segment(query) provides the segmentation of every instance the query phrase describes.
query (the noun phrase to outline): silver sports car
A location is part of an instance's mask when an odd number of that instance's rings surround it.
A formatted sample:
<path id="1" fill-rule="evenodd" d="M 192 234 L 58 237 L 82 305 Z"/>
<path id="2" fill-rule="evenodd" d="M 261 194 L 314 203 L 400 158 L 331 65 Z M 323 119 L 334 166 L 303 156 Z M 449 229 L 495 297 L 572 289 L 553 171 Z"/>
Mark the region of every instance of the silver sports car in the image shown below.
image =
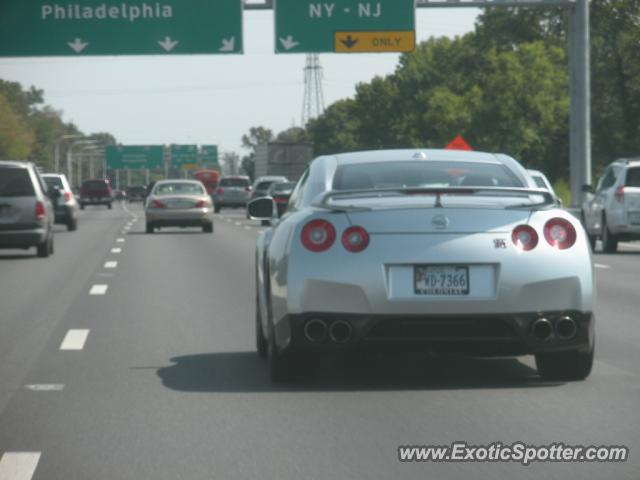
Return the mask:
<path id="1" fill-rule="evenodd" d="M 194 180 L 164 180 L 156 183 L 145 203 L 146 233 L 153 233 L 156 228 L 175 226 L 182 227 L 200 227 L 204 232 L 213 233 L 213 223 L 214 209 L 211 199 L 202 183 Z"/>
<path id="2" fill-rule="evenodd" d="M 428 351 L 500 356 L 534 354 L 541 377 L 552 379 L 583 379 L 590 374 L 594 352 L 594 291 L 591 255 L 585 233 L 578 220 L 558 207 L 549 191 L 537 188 L 524 168 L 512 158 L 501 154 L 436 150 L 399 150 L 350 153 L 316 158 L 298 182 L 285 215 L 278 221 L 274 203 L 270 197 L 254 200 L 248 207 L 253 219 L 270 219 L 273 226 L 259 236 L 256 251 L 256 333 L 258 354 L 268 358 L 272 380 L 279 381 L 289 378 L 300 354 L 360 348 L 412 347 Z"/>

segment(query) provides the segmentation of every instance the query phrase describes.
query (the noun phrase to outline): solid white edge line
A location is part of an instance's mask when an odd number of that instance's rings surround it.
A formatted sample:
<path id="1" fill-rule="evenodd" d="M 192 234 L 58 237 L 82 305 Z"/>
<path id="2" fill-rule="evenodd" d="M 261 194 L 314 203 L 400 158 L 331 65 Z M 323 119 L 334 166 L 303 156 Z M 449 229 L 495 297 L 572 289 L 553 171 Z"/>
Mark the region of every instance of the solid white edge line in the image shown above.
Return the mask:
<path id="1" fill-rule="evenodd" d="M 5 452 L 0 461 L 0 480 L 31 480 L 35 472 L 41 456 L 41 452 Z"/>
<path id="2" fill-rule="evenodd" d="M 33 391 L 60 391 L 64 390 L 65 384 L 31 384 L 29 385 L 25 385 L 25 389 Z"/>
<path id="3" fill-rule="evenodd" d="M 86 329 L 70 329 L 67 333 L 61 345 L 60 346 L 60 350 L 81 350 L 83 349 L 89 334 L 90 330 Z"/>
<path id="4" fill-rule="evenodd" d="M 624 246 L 630 248 L 636 249 L 640 249 L 640 245 L 626 242 L 620 242 L 619 245 Z"/>
<path id="5" fill-rule="evenodd" d="M 94 285 L 93 285 L 89 293 L 91 295 L 104 295 L 106 294 L 108 289 L 108 285 L 104 284 L 96 284 Z"/>
<path id="6" fill-rule="evenodd" d="M 117 267 L 118 263 L 117 261 L 108 261 L 104 264 L 104 268 L 108 269 L 112 269 Z"/>

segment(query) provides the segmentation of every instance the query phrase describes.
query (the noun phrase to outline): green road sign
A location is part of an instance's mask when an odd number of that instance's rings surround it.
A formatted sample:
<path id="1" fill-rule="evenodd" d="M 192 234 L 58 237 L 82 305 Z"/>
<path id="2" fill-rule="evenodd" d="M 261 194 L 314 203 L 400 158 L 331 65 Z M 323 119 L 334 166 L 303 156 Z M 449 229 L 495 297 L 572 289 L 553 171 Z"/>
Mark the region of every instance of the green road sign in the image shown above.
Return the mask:
<path id="1" fill-rule="evenodd" d="M 107 168 L 116 170 L 123 169 L 159 169 L 164 167 L 164 146 L 107 146 L 106 150 Z"/>
<path id="2" fill-rule="evenodd" d="M 177 169 L 184 168 L 192 168 L 192 166 L 198 163 L 198 150 L 196 145 L 171 145 L 170 151 L 171 153 L 171 168 Z"/>
<path id="3" fill-rule="evenodd" d="M 93 0 L 54 2 L 46 0 L 0 0 L 0 57 L 31 56 L 145 55 L 162 54 L 217 54 L 242 53 L 242 0 Z"/>
<path id="4" fill-rule="evenodd" d="M 218 149 L 217 145 L 201 145 L 201 162 L 199 163 L 206 164 L 219 164 Z"/>
<path id="5" fill-rule="evenodd" d="M 415 11 L 414 0 L 384 0 L 374 1 L 338 0 L 321 2 L 314 0 L 275 0 L 276 53 L 360 52 L 395 52 L 412 51 L 415 47 Z"/>

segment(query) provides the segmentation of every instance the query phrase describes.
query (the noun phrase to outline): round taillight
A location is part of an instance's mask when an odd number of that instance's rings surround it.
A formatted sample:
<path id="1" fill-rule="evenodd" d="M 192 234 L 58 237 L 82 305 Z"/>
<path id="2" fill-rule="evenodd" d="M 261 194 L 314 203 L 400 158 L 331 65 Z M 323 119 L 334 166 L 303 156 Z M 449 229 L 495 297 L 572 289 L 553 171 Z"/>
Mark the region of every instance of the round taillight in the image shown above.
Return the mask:
<path id="1" fill-rule="evenodd" d="M 546 223 L 544 227 L 544 235 L 547 242 L 553 247 L 562 250 L 572 247 L 575 243 L 577 237 L 575 228 L 573 226 L 568 220 L 561 218 L 553 218 Z"/>
<path id="2" fill-rule="evenodd" d="M 336 233 L 335 229 L 331 223 L 325 220 L 318 219 L 308 222 L 303 228 L 301 234 L 301 240 L 303 245 L 309 250 L 315 252 L 321 252 L 330 248 L 333 244 L 336 237 Z"/>
<path id="3" fill-rule="evenodd" d="M 352 226 L 345 230 L 342 236 L 342 243 L 345 249 L 354 253 L 360 252 L 367 248 L 369 241 L 369 234 L 363 227 L 357 226 Z"/>
<path id="4" fill-rule="evenodd" d="M 534 228 L 528 225 L 520 225 L 515 228 L 512 233 L 512 240 L 518 249 L 525 251 L 529 251 L 533 249 L 537 246 L 538 242 L 538 237 L 537 233 Z"/>

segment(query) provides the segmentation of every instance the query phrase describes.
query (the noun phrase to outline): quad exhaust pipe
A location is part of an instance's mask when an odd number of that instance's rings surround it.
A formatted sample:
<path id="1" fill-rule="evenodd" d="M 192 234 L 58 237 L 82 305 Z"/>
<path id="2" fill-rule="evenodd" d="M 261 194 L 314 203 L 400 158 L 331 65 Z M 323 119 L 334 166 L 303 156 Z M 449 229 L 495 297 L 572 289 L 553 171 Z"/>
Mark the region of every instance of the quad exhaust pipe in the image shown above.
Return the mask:
<path id="1" fill-rule="evenodd" d="M 310 342 L 315 343 L 323 342 L 329 338 L 333 343 L 340 344 L 347 343 L 353 337 L 353 328 L 351 324 L 344 320 L 338 320 L 333 322 L 329 325 L 325 320 L 318 318 L 314 318 L 307 321 L 303 329 L 305 338 Z"/>
<path id="2" fill-rule="evenodd" d="M 577 327 L 576 323 L 574 319 L 568 316 L 565 316 L 558 319 L 555 324 L 555 329 L 557 337 L 562 340 L 569 340 L 575 337 L 577 331 Z"/>
<path id="3" fill-rule="evenodd" d="M 537 340 L 542 341 L 546 341 L 550 340 L 553 334 L 554 329 L 552 323 L 548 319 L 544 318 L 539 318 L 533 322 L 531 329 L 532 334 Z"/>
<path id="4" fill-rule="evenodd" d="M 332 323 L 329 329 L 329 337 L 333 342 L 342 344 L 347 342 L 351 339 L 353 332 L 353 328 L 349 322 L 343 320 L 339 320 Z"/>
<path id="5" fill-rule="evenodd" d="M 326 323 L 324 320 L 315 318 L 308 321 L 307 322 L 304 327 L 304 334 L 306 339 L 311 342 L 316 343 L 321 342 L 325 340 L 327 336 L 328 328 Z"/>

